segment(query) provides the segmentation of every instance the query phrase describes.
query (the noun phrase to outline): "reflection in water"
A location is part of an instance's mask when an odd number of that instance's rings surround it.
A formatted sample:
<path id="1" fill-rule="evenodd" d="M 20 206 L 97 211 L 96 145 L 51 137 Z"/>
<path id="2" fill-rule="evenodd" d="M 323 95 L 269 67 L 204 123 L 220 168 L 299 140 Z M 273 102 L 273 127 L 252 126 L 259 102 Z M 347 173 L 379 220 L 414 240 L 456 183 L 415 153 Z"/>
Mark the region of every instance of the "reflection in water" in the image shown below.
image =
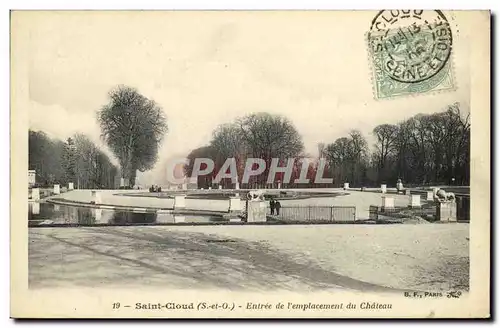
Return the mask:
<path id="1" fill-rule="evenodd" d="M 34 214 L 39 214 L 40 212 L 40 203 L 36 202 L 29 202 L 29 211 Z"/>
<path id="2" fill-rule="evenodd" d="M 133 212 L 115 211 L 110 223 L 116 225 L 133 224 L 131 223 L 139 224 L 150 223 L 155 223 L 157 215 L 156 213 L 137 213 Z"/>
<path id="3" fill-rule="evenodd" d="M 175 215 L 168 213 L 142 213 L 127 211 L 119 211 L 60 205 L 45 203 L 29 202 L 28 219 L 29 225 L 34 226 L 50 224 L 52 225 L 63 224 L 97 225 L 101 224 L 114 225 L 146 224 L 165 223 L 181 223 L 185 222 L 192 223 L 203 223 L 221 221 L 225 221 L 220 217 Z"/>
<path id="4" fill-rule="evenodd" d="M 97 222 L 101 222 L 102 220 L 102 209 L 96 209 L 94 210 L 95 212 L 95 221 Z"/>

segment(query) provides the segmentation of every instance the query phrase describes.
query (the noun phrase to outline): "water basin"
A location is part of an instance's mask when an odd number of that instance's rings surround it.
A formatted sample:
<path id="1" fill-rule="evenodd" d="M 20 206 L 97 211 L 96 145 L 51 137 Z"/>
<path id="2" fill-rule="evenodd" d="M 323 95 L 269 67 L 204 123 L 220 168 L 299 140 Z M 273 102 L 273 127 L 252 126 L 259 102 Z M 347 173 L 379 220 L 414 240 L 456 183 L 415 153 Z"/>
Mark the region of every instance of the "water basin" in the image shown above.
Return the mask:
<path id="1" fill-rule="evenodd" d="M 29 227 L 45 226 L 62 226 L 67 225 L 72 226 L 79 225 L 83 226 L 112 225 L 118 226 L 123 225 L 165 224 L 188 223 L 196 224 L 199 223 L 215 223 L 229 221 L 220 216 L 198 215 L 180 215 L 169 213 L 157 213 L 153 212 L 149 213 L 118 210 L 105 209 L 60 205 L 48 203 L 40 203 L 30 202 L 28 212 L 28 223 Z"/>

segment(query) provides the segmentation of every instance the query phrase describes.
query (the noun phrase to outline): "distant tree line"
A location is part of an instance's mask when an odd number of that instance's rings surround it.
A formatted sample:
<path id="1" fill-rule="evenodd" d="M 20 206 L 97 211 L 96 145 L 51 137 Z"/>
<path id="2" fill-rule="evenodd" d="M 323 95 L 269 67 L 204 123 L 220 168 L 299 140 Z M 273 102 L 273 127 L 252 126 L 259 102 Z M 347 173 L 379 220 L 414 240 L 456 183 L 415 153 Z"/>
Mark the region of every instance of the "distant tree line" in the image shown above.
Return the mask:
<path id="1" fill-rule="evenodd" d="M 80 189 L 101 188 L 114 188 L 115 178 L 118 174 L 118 169 L 110 160 L 108 156 L 104 153 L 86 136 L 82 134 L 77 134 L 69 138 L 65 141 L 50 138 L 43 131 L 35 131 L 29 130 L 29 169 L 36 170 L 36 182 L 38 186 L 46 187 L 50 187 L 54 184 L 59 184 L 62 186 L 67 186 L 69 182 L 73 182 L 75 187 Z"/>
<path id="2" fill-rule="evenodd" d="M 420 114 L 415 116 L 396 125 L 383 124 L 376 127 L 373 131 L 377 140 L 374 151 L 371 156 L 367 174 L 369 180 L 379 183 L 394 183 L 399 177 L 408 184 L 417 184 L 421 185 L 438 184 L 468 185 L 470 181 L 470 114 L 462 115 L 459 104 L 456 103 L 447 107 L 446 111 L 428 115 Z"/>
<path id="3" fill-rule="evenodd" d="M 186 176 L 192 176 L 194 159 L 202 157 L 212 159 L 216 167 L 211 174 L 198 177 L 198 187 L 208 187 L 212 185 L 215 177 L 227 158 L 235 158 L 237 163 L 238 176 L 241 181 L 246 158 L 262 158 L 267 164 L 266 171 L 259 175 L 253 177 L 245 187 L 276 187 L 277 181 L 283 178 L 283 173 L 277 173 L 274 185 L 268 185 L 267 180 L 271 158 L 279 158 L 281 167 L 285 165 L 288 158 L 295 158 L 291 182 L 284 187 L 295 188 L 319 187 L 313 182 L 319 170 L 319 158 L 327 161 L 322 173 L 322 177 L 333 178 L 333 183 L 319 185 L 323 187 L 339 187 L 345 182 L 349 182 L 351 187 L 374 186 L 384 183 L 394 186 L 399 178 L 407 185 L 444 184 L 468 185 L 470 176 L 470 116 L 461 114 L 459 104 L 452 104 L 445 111 L 432 114 L 419 114 L 397 124 L 380 124 L 373 129 L 375 144 L 371 147 L 360 131 L 353 130 L 346 136 L 327 144 L 323 143 L 318 144 L 319 157 L 315 159 L 305 153 L 301 136 L 290 120 L 282 116 L 265 113 L 250 114 L 227 124 L 222 124 L 213 131 L 212 139 L 208 145 L 195 149 L 188 155 L 189 165 L 185 166 Z M 311 181 L 307 184 L 296 184 L 292 182 L 300 175 L 301 161 L 307 158 L 311 161 L 306 175 Z M 230 179 L 224 179 L 220 183 L 228 188 L 233 185 Z"/>

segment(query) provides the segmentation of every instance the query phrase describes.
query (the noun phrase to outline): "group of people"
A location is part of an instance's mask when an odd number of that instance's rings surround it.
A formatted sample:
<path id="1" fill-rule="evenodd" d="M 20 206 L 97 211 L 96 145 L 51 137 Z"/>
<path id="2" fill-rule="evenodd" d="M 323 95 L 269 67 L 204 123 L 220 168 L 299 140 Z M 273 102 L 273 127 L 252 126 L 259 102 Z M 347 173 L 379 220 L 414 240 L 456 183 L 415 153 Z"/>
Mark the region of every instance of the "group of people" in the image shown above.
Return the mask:
<path id="1" fill-rule="evenodd" d="M 279 201 L 275 201 L 274 199 L 271 199 L 270 202 L 271 215 L 279 215 L 280 211 L 281 205 Z"/>
<path id="2" fill-rule="evenodd" d="M 160 187 L 157 185 L 153 185 L 149 188 L 149 192 L 161 192 L 161 187 Z"/>

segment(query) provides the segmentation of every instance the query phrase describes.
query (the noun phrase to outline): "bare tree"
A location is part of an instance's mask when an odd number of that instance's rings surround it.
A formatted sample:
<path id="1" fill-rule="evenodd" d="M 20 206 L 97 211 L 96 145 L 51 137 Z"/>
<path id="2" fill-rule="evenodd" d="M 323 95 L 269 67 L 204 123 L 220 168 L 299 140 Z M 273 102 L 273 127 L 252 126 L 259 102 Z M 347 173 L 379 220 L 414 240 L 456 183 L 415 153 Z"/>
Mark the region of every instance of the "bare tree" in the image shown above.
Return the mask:
<path id="1" fill-rule="evenodd" d="M 338 138 L 334 143 L 327 145 L 324 152 L 330 168 L 331 168 L 334 179 L 334 183 L 338 184 L 344 182 L 348 182 L 354 185 L 359 185 L 364 184 L 368 163 L 368 148 L 366 140 L 362 134 L 357 130 L 353 130 L 349 132 L 349 136 Z"/>
<path id="2" fill-rule="evenodd" d="M 35 131 L 29 130 L 29 154 L 28 161 L 29 169 L 36 170 L 36 178 L 37 184 L 47 186 L 57 183 L 66 184 L 66 174 L 64 157 L 66 146 L 66 144 L 60 140 L 50 138 L 47 134 L 42 131 Z"/>
<path id="3" fill-rule="evenodd" d="M 283 159 L 291 157 L 297 157 L 303 152 L 304 148 L 301 137 L 297 130 L 290 120 L 280 115 L 274 115 L 267 113 L 256 113 L 244 117 L 237 120 L 240 132 L 251 156 L 268 160 L 272 158 L 278 158 Z"/>
<path id="4" fill-rule="evenodd" d="M 286 118 L 282 116 L 265 113 L 255 113 L 239 118 L 233 123 L 220 125 L 213 133 L 213 137 L 210 145 L 214 152 L 214 159 L 217 169 L 225 162 L 227 158 L 235 158 L 238 171 L 238 177 L 242 177 L 246 159 L 250 157 L 264 159 L 266 163 L 266 169 L 262 174 L 257 177 L 251 177 L 250 185 L 257 183 L 261 184 L 265 183 L 272 158 L 277 158 L 281 160 L 285 160 L 291 157 L 299 157 L 302 155 L 304 148 L 300 135 L 292 123 Z"/>
<path id="5" fill-rule="evenodd" d="M 212 135 L 212 139 L 210 145 L 215 152 L 215 156 L 214 160 L 217 166 L 223 164 L 227 158 L 239 158 L 244 157 L 246 153 L 246 149 L 245 140 L 243 139 L 238 127 L 236 124 L 230 123 L 232 124 L 223 124 L 219 126 L 213 131 Z"/>
<path id="6" fill-rule="evenodd" d="M 343 137 L 336 139 L 334 143 L 328 144 L 325 149 L 325 156 L 331 169 L 335 184 L 339 184 L 348 180 L 349 173 L 349 169 L 348 165 L 351 160 L 352 156 L 352 145 L 350 140 L 346 137 Z"/>
<path id="7" fill-rule="evenodd" d="M 378 177 L 380 181 L 388 179 L 388 174 L 387 169 L 389 156 L 393 156 L 396 149 L 395 147 L 396 141 L 398 134 L 398 126 L 390 124 L 383 124 L 379 125 L 373 129 L 373 133 L 376 138 L 374 157 L 377 162 L 377 167 Z"/>
<path id="8" fill-rule="evenodd" d="M 197 148 L 190 152 L 187 157 L 189 160 L 189 164 L 184 166 L 184 172 L 186 177 L 192 177 L 194 166 L 195 160 L 198 158 L 207 158 L 213 160 L 215 163 L 216 152 L 212 146 L 206 146 Z M 214 172 L 211 172 L 210 174 L 199 176 L 197 180 L 198 187 L 207 188 L 212 185 L 212 181 L 214 177 Z M 205 169 L 205 167 L 201 167 L 200 169 Z"/>
<path id="9" fill-rule="evenodd" d="M 265 184 L 269 173 L 271 162 L 273 158 L 277 158 L 282 162 L 289 158 L 296 158 L 303 154 L 304 146 L 300 135 L 291 121 L 285 117 L 280 115 L 274 115 L 262 112 L 248 115 L 237 120 L 237 124 L 244 142 L 245 148 L 249 157 L 260 158 L 264 160 L 266 164 L 266 168 L 262 175 L 254 178 L 254 182 L 260 185 Z"/>
<path id="10" fill-rule="evenodd" d="M 151 169 L 157 161 L 158 149 L 164 135 L 167 131 L 167 124 L 162 108 L 153 101 L 148 99 L 139 93 L 136 89 L 125 86 L 119 86 L 109 92 L 110 102 L 98 111 L 98 120 L 102 132 L 102 136 L 108 145 L 120 162 L 122 176 L 131 187 L 134 184 L 137 170 L 145 171 Z"/>
<path id="11" fill-rule="evenodd" d="M 469 184 L 469 161 L 470 151 L 469 147 L 470 129 L 469 115 L 461 115 L 460 105 L 456 103 L 447 107 L 446 111 L 429 115 L 419 114 L 399 124 L 393 148 L 395 167 L 392 179 L 400 177 L 407 182 L 420 184 L 435 183 L 454 183 Z"/>

